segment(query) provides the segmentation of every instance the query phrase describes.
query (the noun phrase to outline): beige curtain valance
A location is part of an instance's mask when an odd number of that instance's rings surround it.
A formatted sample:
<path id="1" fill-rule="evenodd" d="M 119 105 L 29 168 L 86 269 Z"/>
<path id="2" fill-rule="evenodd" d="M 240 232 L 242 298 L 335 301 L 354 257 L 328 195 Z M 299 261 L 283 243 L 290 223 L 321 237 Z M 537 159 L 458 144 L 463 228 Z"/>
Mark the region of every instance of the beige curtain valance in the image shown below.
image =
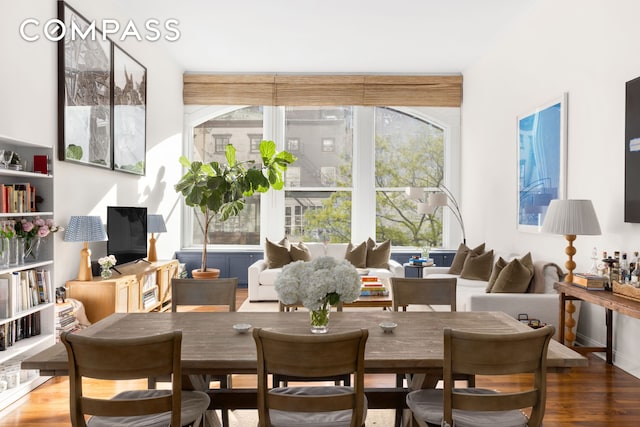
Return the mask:
<path id="1" fill-rule="evenodd" d="M 240 75 L 192 74 L 185 74 L 183 92 L 184 104 L 209 105 L 276 105 L 299 106 L 355 105 L 374 106 L 421 106 L 460 107 L 462 98 L 462 75 L 421 76 L 417 75 L 287 75 L 270 74 Z"/>

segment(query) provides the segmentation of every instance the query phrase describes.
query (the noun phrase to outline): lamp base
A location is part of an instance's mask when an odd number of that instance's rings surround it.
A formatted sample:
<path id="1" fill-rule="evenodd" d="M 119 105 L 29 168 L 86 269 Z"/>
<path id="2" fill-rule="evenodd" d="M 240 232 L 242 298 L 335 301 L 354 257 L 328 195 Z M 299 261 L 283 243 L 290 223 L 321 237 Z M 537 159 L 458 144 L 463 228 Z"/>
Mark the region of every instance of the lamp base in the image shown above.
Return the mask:
<path id="1" fill-rule="evenodd" d="M 80 264 L 78 274 L 78 279 L 76 280 L 83 281 L 91 281 L 93 278 L 91 267 L 91 262 L 90 258 L 91 252 L 88 247 L 88 243 L 84 242 L 83 248 L 80 252 Z"/>
<path id="2" fill-rule="evenodd" d="M 151 237 L 149 241 L 149 247 L 147 260 L 150 262 L 156 262 L 157 260 L 156 244 L 156 240 L 153 233 L 151 233 Z"/>
<path id="3" fill-rule="evenodd" d="M 568 257 L 568 259 L 565 263 L 565 267 L 568 272 L 566 276 L 564 281 L 569 283 L 573 283 L 573 271 L 576 267 L 576 263 L 573 261 L 573 257 L 576 253 L 576 250 L 572 243 L 576 240 L 576 235 L 565 235 L 565 239 L 567 240 L 568 244 L 565 249 L 565 253 Z"/>

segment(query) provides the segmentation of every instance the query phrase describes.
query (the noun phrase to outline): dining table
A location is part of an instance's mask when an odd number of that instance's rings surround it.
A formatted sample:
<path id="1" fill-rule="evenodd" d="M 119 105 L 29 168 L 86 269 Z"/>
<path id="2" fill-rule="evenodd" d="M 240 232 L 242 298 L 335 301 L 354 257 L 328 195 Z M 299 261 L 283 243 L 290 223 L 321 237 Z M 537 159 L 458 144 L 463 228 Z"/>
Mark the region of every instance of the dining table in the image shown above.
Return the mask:
<path id="1" fill-rule="evenodd" d="M 295 334 L 310 334 L 309 314 L 305 312 L 151 312 L 147 313 L 119 313 L 113 314 L 76 333 L 89 336 L 112 338 L 131 338 L 151 335 L 173 330 L 181 330 L 183 334 L 182 347 L 182 368 L 185 375 L 255 374 L 257 370 L 256 346 L 250 330 L 255 327 Z M 501 312 L 423 312 L 359 311 L 331 312 L 328 334 L 363 328 L 369 331 L 365 354 L 365 373 L 384 373 L 395 374 L 414 373 L 441 374 L 443 365 L 443 328 L 450 328 L 476 332 L 501 334 L 528 330 L 529 326 Z M 22 369 L 39 369 L 40 375 L 53 376 L 69 375 L 66 351 L 60 342 L 25 359 L 22 363 Z M 256 407 L 256 389 L 216 389 L 211 391 L 212 409 L 247 409 Z M 588 365 L 585 357 L 552 339 L 547 356 L 548 371 L 564 371 Z M 370 408 L 405 409 L 406 388 L 391 387 L 387 388 L 366 388 Z M 384 321 L 398 325 L 390 331 L 385 331 L 379 326 Z M 250 324 L 248 331 L 240 332 L 233 325 Z"/>

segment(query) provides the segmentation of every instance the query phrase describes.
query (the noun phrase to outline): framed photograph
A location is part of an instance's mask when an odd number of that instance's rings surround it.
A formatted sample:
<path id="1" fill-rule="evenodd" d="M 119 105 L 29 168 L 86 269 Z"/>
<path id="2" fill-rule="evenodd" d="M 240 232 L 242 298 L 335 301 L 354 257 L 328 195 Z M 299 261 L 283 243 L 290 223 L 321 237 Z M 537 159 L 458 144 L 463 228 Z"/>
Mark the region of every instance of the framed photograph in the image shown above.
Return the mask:
<path id="1" fill-rule="evenodd" d="M 58 2 L 58 18 L 66 25 L 66 36 L 58 42 L 58 77 L 59 127 L 58 155 L 60 160 L 73 162 L 110 169 L 112 168 L 112 117 L 111 102 L 112 98 L 111 71 L 112 42 L 103 39 L 96 29 L 96 37 L 71 37 L 71 27 L 72 23 L 85 33 L 90 23 L 72 8 L 63 2 Z"/>
<path id="2" fill-rule="evenodd" d="M 567 134 L 567 93 L 563 93 L 559 98 L 554 99 L 530 112 L 518 117 L 517 121 L 518 137 L 518 156 L 517 160 L 518 174 L 518 229 L 522 231 L 539 232 L 542 226 L 547 209 L 551 200 L 565 198 L 566 192 Z"/>
<path id="3" fill-rule="evenodd" d="M 145 175 L 146 131 L 146 91 L 147 69 L 116 45 L 114 45 L 113 56 L 113 88 L 114 92 L 113 113 L 113 164 L 115 170 L 141 175 Z"/>

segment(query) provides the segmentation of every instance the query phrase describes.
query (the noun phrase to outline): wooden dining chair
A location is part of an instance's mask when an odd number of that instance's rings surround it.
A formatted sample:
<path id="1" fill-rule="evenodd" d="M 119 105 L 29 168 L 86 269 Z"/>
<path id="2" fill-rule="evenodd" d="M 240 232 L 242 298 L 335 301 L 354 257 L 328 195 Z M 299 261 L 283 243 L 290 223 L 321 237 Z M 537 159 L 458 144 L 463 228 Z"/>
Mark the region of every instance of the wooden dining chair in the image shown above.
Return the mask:
<path id="1" fill-rule="evenodd" d="M 390 281 L 392 290 L 392 306 L 394 311 L 407 311 L 407 307 L 411 305 L 424 305 L 428 306 L 437 305 L 449 306 L 451 312 L 456 311 L 456 297 L 457 281 L 456 277 L 448 278 L 402 278 L 392 277 Z M 404 380 L 406 379 L 408 388 L 413 390 L 418 389 L 435 387 L 441 378 L 441 374 L 434 375 L 406 373 L 406 375 L 396 374 L 396 387 L 404 387 Z M 464 380 L 470 386 L 475 385 L 473 376 L 459 376 L 455 379 Z M 397 411 L 395 426 L 401 425 L 402 411 Z"/>
<path id="2" fill-rule="evenodd" d="M 367 408 L 364 392 L 364 355 L 368 333 L 367 329 L 321 335 L 294 335 L 254 328 L 253 336 L 256 343 L 258 366 L 258 410 L 260 427 L 283 426 L 330 427 L 359 427 L 364 426 Z M 268 375 L 274 373 L 296 377 L 315 378 L 350 374 L 354 375 L 354 387 L 340 386 L 304 386 L 268 388 Z"/>
<path id="3" fill-rule="evenodd" d="M 219 305 L 228 306 L 229 312 L 236 312 L 236 294 L 238 283 L 238 278 L 220 278 L 212 280 L 196 279 L 183 279 L 175 278 L 171 280 L 172 296 L 172 311 L 175 312 L 179 306 L 210 306 Z"/>
<path id="4" fill-rule="evenodd" d="M 150 427 L 182 426 L 189 425 L 198 426 L 202 422 L 203 416 L 209 405 L 210 399 L 206 393 L 195 391 L 182 391 L 181 349 L 182 335 L 181 330 L 138 338 L 98 338 L 63 332 L 60 337 L 67 351 L 69 364 L 70 404 L 70 416 L 73 427 L 141 426 Z M 171 390 L 130 390 L 121 392 L 109 399 L 101 398 L 86 394 L 83 388 L 83 378 L 88 378 L 119 381 L 145 378 L 170 374 L 173 378 Z M 85 415 L 93 415 L 86 422 Z"/>
<path id="5" fill-rule="evenodd" d="M 309 378 L 292 377 L 278 374 L 273 374 L 273 383 L 287 387 L 290 381 L 295 382 L 311 381 Z M 351 375 L 339 375 L 339 376 L 320 378 L 316 378 L 315 381 L 333 381 L 336 386 L 339 385 L 350 386 Z M 292 312 L 304 307 L 301 301 L 293 304 L 286 304 L 279 300 L 279 312 Z M 340 301 L 339 304 L 332 308 L 339 312 L 343 311 L 343 305 Z"/>
<path id="6" fill-rule="evenodd" d="M 416 422 L 421 426 L 439 426 L 476 427 L 485 425 L 540 427 L 544 416 L 546 399 L 546 364 L 548 345 L 555 331 L 553 326 L 548 325 L 542 328 L 523 332 L 501 334 L 497 333 L 474 333 L 444 328 L 444 389 L 424 389 L 409 393 L 406 400 Z M 514 392 L 505 392 L 476 388 L 454 388 L 454 373 L 481 375 L 501 375 L 530 374 L 530 384 L 525 384 L 524 376 L 519 390 Z M 521 410 L 531 408 L 528 418 Z"/>
<path id="7" fill-rule="evenodd" d="M 405 278 L 391 277 L 392 297 L 392 306 L 394 311 L 398 311 L 402 307 L 402 311 L 406 311 L 408 306 L 413 304 L 422 305 L 449 305 L 451 311 L 456 311 L 456 290 L 457 280 L 455 277 L 449 278 Z"/>
<path id="8" fill-rule="evenodd" d="M 172 295 L 171 306 L 172 312 L 178 312 L 180 306 L 227 306 L 229 312 L 236 312 L 236 295 L 238 283 L 238 278 L 220 278 L 211 280 L 205 279 L 188 279 L 172 278 L 171 283 L 171 291 Z M 220 388 L 232 388 L 232 375 L 190 375 L 184 379 L 190 388 L 202 391 L 209 390 L 211 382 L 219 382 Z M 229 427 L 228 409 L 221 409 L 222 427 Z M 157 381 L 166 381 L 166 378 L 149 378 L 149 388 L 155 387 Z"/>

